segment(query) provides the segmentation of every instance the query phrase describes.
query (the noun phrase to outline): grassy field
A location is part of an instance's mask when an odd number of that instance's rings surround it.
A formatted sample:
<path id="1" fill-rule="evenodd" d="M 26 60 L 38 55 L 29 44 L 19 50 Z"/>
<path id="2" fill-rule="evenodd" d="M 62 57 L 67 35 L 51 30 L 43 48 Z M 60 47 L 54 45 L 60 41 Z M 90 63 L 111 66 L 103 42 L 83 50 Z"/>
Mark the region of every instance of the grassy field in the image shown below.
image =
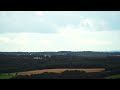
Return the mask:
<path id="1" fill-rule="evenodd" d="M 114 75 L 106 77 L 104 78 L 107 79 L 120 79 L 120 74 L 118 75 Z"/>
<path id="2" fill-rule="evenodd" d="M 16 74 L 19 75 L 27 75 L 36 74 L 40 74 L 45 72 L 49 72 L 60 73 L 65 71 L 68 70 L 70 71 L 75 70 L 89 72 L 98 72 L 105 71 L 105 69 L 103 68 L 95 68 L 83 69 L 79 68 L 81 69 L 73 69 L 69 68 L 71 69 L 68 68 L 64 69 L 66 68 L 62 69 L 51 69 L 37 70 L 32 71 L 20 72 Z"/>
<path id="3" fill-rule="evenodd" d="M 9 79 L 16 76 L 16 74 L 14 73 L 6 73 L 4 74 L 0 74 L 0 79 Z"/>

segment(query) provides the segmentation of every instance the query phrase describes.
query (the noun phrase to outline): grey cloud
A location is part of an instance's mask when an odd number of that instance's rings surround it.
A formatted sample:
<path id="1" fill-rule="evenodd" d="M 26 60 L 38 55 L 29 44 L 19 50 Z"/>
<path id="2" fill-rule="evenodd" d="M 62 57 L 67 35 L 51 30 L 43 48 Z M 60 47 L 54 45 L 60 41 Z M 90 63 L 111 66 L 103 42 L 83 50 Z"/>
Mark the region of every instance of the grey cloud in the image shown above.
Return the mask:
<path id="1" fill-rule="evenodd" d="M 53 24 L 48 22 L 42 21 L 40 20 L 43 20 L 43 17 L 34 16 L 34 14 L 30 12 L 26 13 L 27 14 L 19 13 L 11 13 L 13 12 L 5 13 L 1 13 L 0 11 L 0 33 L 13 32 L 19 32 L 17 33 L 22 32 L 31 32 L 46 33 L 54 33 L 55 31 L 55 29 L 53 25 L 51 25 Z"/>

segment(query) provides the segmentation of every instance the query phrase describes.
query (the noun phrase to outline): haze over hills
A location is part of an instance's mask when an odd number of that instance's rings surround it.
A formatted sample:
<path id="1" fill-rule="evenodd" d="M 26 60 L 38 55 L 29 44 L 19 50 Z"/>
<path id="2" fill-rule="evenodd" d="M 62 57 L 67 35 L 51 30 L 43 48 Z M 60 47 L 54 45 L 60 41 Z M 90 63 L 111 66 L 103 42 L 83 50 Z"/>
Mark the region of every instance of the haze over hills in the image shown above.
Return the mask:
<path id="1" fill-rule="evenodd" d="M 120 50 L 111 50 L 113 51 L 109 51 L 112 52 L 120 52 Z"/>
<path id="2" fill-rule="evenodd" d="M 118 50 L 117 52 L 113 51 L 109 52 L 111 51 L 107 52 L 103 52 L 99 51 L 101 52 L 93 51 L 59 51 L 55 52 L 0 52 L 0 55 L 16 55 L 14 56 L 23 55 L 27 56 L 25 55 L 30 56 L 34 55 L 37 56 L 42 55 L 47 56 L 60 55 L 66 55 L 70 56 L 68 55 L 73 56 L 78 56 L 91 57 L 101 57 L 112 56 L 116 56 L 114 55 L 119 56 L 120 54 L 120 53 Z"/>

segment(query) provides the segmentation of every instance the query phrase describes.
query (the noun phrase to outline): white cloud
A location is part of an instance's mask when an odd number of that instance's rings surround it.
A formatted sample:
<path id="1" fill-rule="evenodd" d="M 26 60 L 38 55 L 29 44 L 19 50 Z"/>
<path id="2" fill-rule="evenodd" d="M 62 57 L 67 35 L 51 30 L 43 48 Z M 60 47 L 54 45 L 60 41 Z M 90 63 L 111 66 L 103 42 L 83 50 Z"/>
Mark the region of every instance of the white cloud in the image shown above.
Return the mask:
<path id="1" fill-rule="evenodd" d="M 35 14 L 39 16 L 43 16 L 44 14 L 44 12 L 42 11 L 35 11 Z"/>
<path id="2" fill-rule="evenodd" d="M 29 51 L 48 51 L 57 50 L 55 51 L 62 50 L 100 50 L 107 50 L 107 48 L 111 49 L 116 48 L 118 48 L 120 44 L 118 41 L 119 36 L 120 32 L 113 31 L 109 31 L 109 27 L 108 27 L 107 23 L 103 20 L 100 20 L 98 21 L 94 19 L 86 18 L 84 18 L 80 20 L 79 24 L 67 24 L 63 26 L 60 26 L 56 24 L 53 23 L 49 25 L 51 26 L 52 24 L 53 26 L 56 30 L 57 33 L 27 33 L 29 32 L 23 33 L 10 33 L 0 34 L 0 49 L 4 50 Z M 39 16 L 41 16 L 45 14 L 41 11 L 38 11 L 34 13 Z M 48 24 L 52 22 L 50 21 L 49 21 Z M 50 28 L 47 28 L 47 32 L 49 29 Z M 1 48 L 3 47 L 3 49 L 2 49 Z M 46 27 L 48 27 L 47 25 Z M 107 29 L 108 31 L 106 31 Z"/>
<path id="3" fill-rule="evenodd" d="M 80 27 L 82 27 L 92 31 L 97 30 L 104 31 L 102 30 L 107 30 L 108 28 L 108 23 L 104 20 L 98 20 L 90 18 L 84 18 L 86 19 L 82 19 L 80 23 Z"/>
<path id="4" fill-rule="evenodd" d="M 37 41 L 41 44 L 49 44 L 50 41 L 46 39 L 41 40 Z"/>
<path id="5" fill-rule="evenodd" d="M 105 21 L 102 22 L 102 21 L 97 22 L 97 21 L 93 19 L 89 19 L 87 18 L 82 20 L 81 19 L 80 24 L 76 25 L 69 25 L 62 27 L 58 28 L 58 32 L 60 36 L 64 38 L 66 41 L 67 42 L 72 45 L 72 43 L 73 43 L 79 46 L 79 45 L 83 47 L 86 45 L 93 45 L 93 48 L 95 45 L 95 47 L 99 46 L 100 47 L 110 45 L 113 43 L 109 40 L 111 40 L 111 37 L 112 36 L 110 32 L 111 31 L 105 31 L 109 29 L 108 28 L 107 25 Z M 110 38 L 108 38 L 106 39 L 107 36 L 110 37 Z M 103 38 L 102 36 L 103 34 Z"/>
<path id="6" fill-rule="evenodd" d="M 0 36 L 5 37 L 1 39 L 0 38 L 0 42 L 5 44 L 5 40 L 7 42 L 9 46 L 3 47 L 5 48 L 7 47 L 12 48 L 16 48 L 12 50 L 29 51 L 48 51 L 57 50 L 55 51 L 62 50 L 91 50 L 98 50 L 102 47 L 104 49 L 108 47 L 114 48 L 112 46 L 113 41 L 112 39 L 113 33 L 109 32 L 110 31 L 98 30 L 100 26 L 102 29 L 106 29 L 107 26 L 106 26 L 103 21 L 103 25 L 102 22 L 96 22 L 95 20 L 86 18 L 87 19 L 82 19 L 79 24 L 75 25 L 71 24 L 66 25 L 62 27 L 55 24 L 53 24 L 57 32 L 58 33 L 50 33 L 52 34 L 44 33 L 15 33 L 1 34 Z M 115 36 L 117 34 L 115 33 L 114 33 Z M 116 44 L 115 40 L 114 43 L 115 44 Z M 8 47 L 11 46 L 13 47 Z M 107 36 L 109 37 L 106 37 Z"/>
<path id="7" fill-rule="evenodd" d="M 7 37 L 0 37 L 0 44 L 5 43 L 9 43 L 10 39 Z"/>
<path id="8" fill-rule="evenodd" d="M 73 25 L 74 24 L 70 24 L 60 27 L 58 27 L 58 31 L 59 33 L 63 33 L 67 32 L 68 34 L 72 33 L 76 34 L 75 33 L 77 34 L 78 32 L 82 32 L 86 31 L 84 32 L 88 31 L 92 32 L 97 31 L 103 31 L 110 30 L 109 26 L 108 26 L 107 22 L 106 22 L 103 20 L 99 20 L 99 21 L 94 19 L 88 18 L 84 18 L 80 20 L 79 24 Z"/>
<path id="9" fill-rule="evenodd" d="M 0 50 L 4 50 L 19 51 L 51 51 L 68 50 L 78 50 L 76 51 L 83 50 L 103 50 L 118 48 L 118 47 L 120 44 L 117 39 L 119 36 L 120 32 L 116 33 L 115 32 L 101 31 L 97 31 L 93 32 L 89 31 L 77 31 L 75 32 L 71 30 L 70 32 L 58 33 L 50 34 L 32 33 L 15 33 L 3 34 L 1 35 L 0 33 Z M 114 37 L 115 36 L 117 37 Z"/>

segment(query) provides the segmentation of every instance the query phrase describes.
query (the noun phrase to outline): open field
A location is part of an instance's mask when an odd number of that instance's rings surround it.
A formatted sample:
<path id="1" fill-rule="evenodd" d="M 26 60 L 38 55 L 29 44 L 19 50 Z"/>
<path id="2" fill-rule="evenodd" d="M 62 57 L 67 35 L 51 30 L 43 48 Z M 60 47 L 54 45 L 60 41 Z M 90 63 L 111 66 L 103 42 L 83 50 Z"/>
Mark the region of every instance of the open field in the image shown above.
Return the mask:
<path id="1" fill-rule="evenodd" d="M 73 69 L 65 68 L 63 69 L 51 69 L 37 70 L 32 71 L 20 72 L 16 74 L 19 75 L 27 75 L 36 74 L 40 74 L 46 72 L 50 72 L 59 73 L 63 72 L 67 70 L 72 71 L 73 70 L 84 71 L 89 73 L 92 72 L 101 72 L 106 70 L 103 68 L 95 68 L 83 69 L 79 68 L 81 69 Z"/>
<path id="2" fill-rule="evenodd" d="M 76 70 L 79 71 L 84 71 L 88 73 L 97 72 L 101 72 L 106 70 L 103 68 L 95 68 L 81 69 L 83 68 L 78 69 L 72 68 L 74 69 L 68 68 L 64 68 L 62 69 L 50 69 L 38 70 L 28 71 L 24 72 L 12 73 L 4 73 L 0 74 L 0 79 L 9 79 L 17 76 L 18 75 L 27 75 L 36 74 L 40 74 L 46 72 L 60 73 L 61 73 L 67 70 L 70 71 Z"/>

